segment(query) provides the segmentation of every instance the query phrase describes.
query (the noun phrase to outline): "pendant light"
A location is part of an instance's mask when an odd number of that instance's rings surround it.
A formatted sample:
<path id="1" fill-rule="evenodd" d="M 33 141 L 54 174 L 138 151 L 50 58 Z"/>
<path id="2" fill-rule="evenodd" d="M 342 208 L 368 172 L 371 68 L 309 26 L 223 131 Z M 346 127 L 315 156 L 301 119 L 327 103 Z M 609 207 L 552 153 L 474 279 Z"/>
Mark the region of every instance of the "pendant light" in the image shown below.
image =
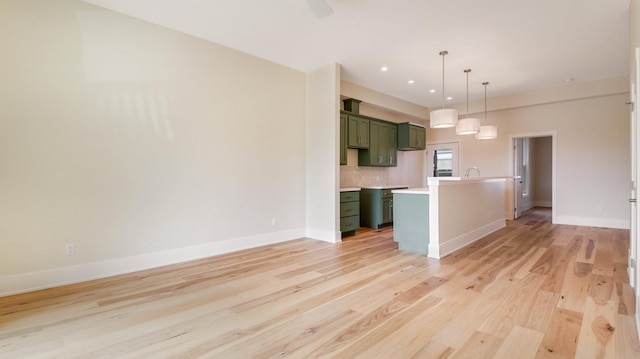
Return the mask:
<path id="1" fill-rule="evenodd" d="M 479 131 L 480 127 L 480 120 L 477 118 L 469 118 L 469 102 L 468 87 L 469 72 L 471 72 L 471 69 L 465 69 L 466 77 L 467 78 L 466 83 L 467 88 L 466 99 L 466 118 L 458 120 L 456 127 L 456 134 L 460 135 L 464 135 L 475 134 Z"/>
<path id="2" fill-rule="evenodd" d="M 497 126 L 486 124 L 481 126 L 479 132 L 475 134 L 476 139 L 493 139 L 497 138 Z M 484 91 L 485 105 L 484 103 L 485 111 L 484 122 L 487 123 L 487 86 L 490 82 L 483 82 L 484 87 Z"/>
<path id="3" fill-rule="evenodd" d="M 439 53 L 442 57 L 442 109 L 436 110 L 430 112 L 430 128 L 445 128 L 454 127 L 458 120 L 458 111 L 454 109 L 445 109 L 445 103 L 444 80 L 444 56 L 448 54 L 448 51 L 442 51 Z"/>

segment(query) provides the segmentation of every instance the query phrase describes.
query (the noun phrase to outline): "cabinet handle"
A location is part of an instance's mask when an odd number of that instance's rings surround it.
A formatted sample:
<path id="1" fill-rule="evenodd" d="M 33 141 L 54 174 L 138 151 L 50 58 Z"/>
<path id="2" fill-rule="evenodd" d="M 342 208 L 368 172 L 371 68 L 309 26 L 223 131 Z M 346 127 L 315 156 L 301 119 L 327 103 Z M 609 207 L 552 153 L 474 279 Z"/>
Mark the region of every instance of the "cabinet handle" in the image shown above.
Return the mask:
<path id="1" fill-rule="evenodd" d="M 345 212 L 349 212 L 353 209 L 346 209 Z"/>

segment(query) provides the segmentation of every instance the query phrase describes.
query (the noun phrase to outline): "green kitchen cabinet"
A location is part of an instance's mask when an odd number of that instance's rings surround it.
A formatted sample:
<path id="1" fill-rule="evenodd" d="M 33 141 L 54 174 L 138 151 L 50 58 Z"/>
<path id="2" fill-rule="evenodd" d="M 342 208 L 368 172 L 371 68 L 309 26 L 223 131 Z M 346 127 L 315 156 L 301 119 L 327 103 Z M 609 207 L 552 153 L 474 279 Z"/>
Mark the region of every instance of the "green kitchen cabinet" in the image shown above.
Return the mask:
<path id="1" fill-rule="evenodd" d="M 398 138 L 397 136 L 398 143 L 398 150 L 408 151 L 415 150 L 422 150 L 426 149 L 426 128 L 421 125 L 413 124 L 408 122 L 398 124 Z"/>
<path id="2" fill-rule="evenodd" d="M 397 133 L 398 129 L 396 124 L 389 124 L 389 148 L 388 146 L 389 161 L 388 166 L 395 167 L 397 166 L 397 160 L 398 140 Z"/>
<path id="3" fill-rule="evenodd" d="M 370 138 L 368 149 L 362 149 L 358 151 L 358 166 L 371 166 L 384 167 L 397 166 L 397 124 L 385 122 L 384 121 L 370 120 L 369 130 Z"/>
<path id="4" fill-rule="evenodd" d="M 384 188 L 363 188 L 360 192 L 360 210 L 361 226 L 377 229 L 381 227 L 393 224 L 393 197 L 392 190 L 397 189 L 403 189 L 408 187 L 386 187 Z"/>
<path id="5" fill-rule="evenodd" d="M 347 147 L 350 148 L 365 149 L 369 148 L 370 142 L 370 120 L 366 118 L 359 116 L 351 115 L 347 115 L 347 131 L 348 135 L 347 140 Z"/>
<path id="6" fill-rule="evenodd" d="M 340 229 L 343 237 L 354 235 L 356 231 L 360 226 L 360 200 L 359 189 L 350 189 L 345 191 L 340 191 Z"/>
<path id="7" fill-rule="evenodd" d="M 347 120 L 348 116 L 341 114 L 340 119 L 340 165 L 347 165 L 347 149 L 346 145 L 347 141 Z"/>

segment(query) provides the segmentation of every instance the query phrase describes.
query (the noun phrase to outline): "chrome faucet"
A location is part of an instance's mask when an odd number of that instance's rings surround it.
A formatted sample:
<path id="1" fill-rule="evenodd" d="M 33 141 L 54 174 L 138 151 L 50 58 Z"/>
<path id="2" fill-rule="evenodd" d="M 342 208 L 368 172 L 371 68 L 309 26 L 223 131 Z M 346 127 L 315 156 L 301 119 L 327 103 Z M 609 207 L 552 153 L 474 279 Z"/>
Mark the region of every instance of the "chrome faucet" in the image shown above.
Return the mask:
<path id="1" fill-rule="evenodd" d="M 475 170 L 476 173 L 479 178 L 481 176 L 480 171 L 477 167 L 473 166 L 467 169 L 465 173 L 465 177 L 469 177 L 470 173 L 471 170 Z"/>

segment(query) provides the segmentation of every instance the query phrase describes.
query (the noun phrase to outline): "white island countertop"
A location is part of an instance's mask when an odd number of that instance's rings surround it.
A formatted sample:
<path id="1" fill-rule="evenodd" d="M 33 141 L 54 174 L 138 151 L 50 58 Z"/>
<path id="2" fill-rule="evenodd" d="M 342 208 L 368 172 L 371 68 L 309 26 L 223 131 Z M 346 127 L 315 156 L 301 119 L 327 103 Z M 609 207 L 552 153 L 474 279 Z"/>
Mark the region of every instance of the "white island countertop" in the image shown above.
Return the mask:
<path id="1" fill-rule="evenodd" d="M 405 194 L 429 194 L 429 189 L 430 188 L 427 187 L 423 188 L 418 188 L 400 189 L 396 189 L 392 191 L 392 193 Z"/>
<path id="2" fill-rule="evenodd" d="M 467 182 L 482 182 L 503 181 L 516 178 L 519 178 L 519 176 L 516 177 L 512 176 L 493 176 L 491 177 L 428 177 L 427 181 L 429 185 L 437 185 L 440 183 L 447 183 L 460 182 L 458 183 Z"/>

